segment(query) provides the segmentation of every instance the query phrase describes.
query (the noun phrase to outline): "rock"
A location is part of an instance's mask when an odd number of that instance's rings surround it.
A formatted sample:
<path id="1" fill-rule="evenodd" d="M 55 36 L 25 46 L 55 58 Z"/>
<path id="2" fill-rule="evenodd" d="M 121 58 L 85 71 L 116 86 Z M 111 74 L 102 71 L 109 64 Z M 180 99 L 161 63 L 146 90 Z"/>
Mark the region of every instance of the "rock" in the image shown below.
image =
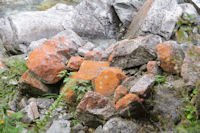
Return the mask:
<path id="1" fill-rule="evenodd" d="M 133 87 L 131 86 L 134 86 L 137 80 L 137 78 L 133 76 L 129 77 L 128 77 L 120 84 L 122 85 L 126 87 L 127 87 L 128 91 L 129 90 Z"/>
<path id="2" fill-rule="evenodd" d="M 47 131 L 46 133 L 70 133 L 71 131 L 70 125 L 70 121 L 66 120 L 54 120 L 51 126 Z"/>
<path id="3" fill-rule="evenodd" d="M 160 37 L 159 36 L 149 35 L 147 36 L 139 37 L 135 39 L 127 40 L 122 41 L 114 50 L 110 56 L 109 59 L 110 63 L 111 61 L 111 66 L 115 66 L 124 69 L 130 68 L 142 65 L 147 63 L 147 62 L 152 60 L 156 58 L 155 48 L 157 44 L 161 43 L 162 41 Z"/>
<path id="4" fill-rule="evenodd" d="M 96 78 L 99 72 L 100 72 L 102 68 L 109 67 L 109 62 L 97 61 L 84 61 L 81 66 L 78 72 L 78 77 L 83 80 L 91 80 L 95 78 L 95 76 Z"/>
<path id="5" fill-rule="evenodd" d="M 102 95 L 96 92 L 92 92 L 90 91 L 86 93 L 79 104 L 78 104 L 76 112 L 77 112 L 77 118 L 78 118 L 82 121 L 87 125 L 91 127 L 97 128 L 96 127 L 104 122 L 109 118 L 114 115 L 115 110 L 110 100 Z"/>
<path id="6" fill-rule="evenodd" d="M 93 50 L 94 51 L 90 51 L 85 54 L 84 58 L 85 60 L 89 60 L 100 61 L 101 59 L 102 54 L 100 52 Z"/>
<path id="7" fill-rule="evenodd" d="M 188 0 L 177 0 L 178 5 L 179 4 L 184 3 L 188 3 L 190 1 Z"/>
<path id="8" fill-rule="evenodd" d="M 22 75 L 22 76 L 19 82 L 21 87 L 20 88 L 21 91 L 25 94 L 27 93 L 31 95 L 37 95 L 35 96 L 41 95 L 45 93 L 50 92 L 50 89 L 38 79 L 36 77 L 33 73 L 28 70 Z"/>
<path id="9" fill-rule="evenodd" d="M 23 12 L 3 18 L 0 19 L 0 42 L 5 46 L 6 50 L 12 53 L 18 53 L 22 50 L 19 46 L 19 44 L 25 44 L 24 47 L 28 47 L 28 45 L 30 42 L 38 40 L 44 38 L 49 38 L 60 32 L 67 28 L 67 26 L 71 28 L 72 26 L 71 21 L 73 13 L 73 8 L 72 6 L 62 5 L 64 6 L 62 9 L 56 8 L 49 9 L 45 11 L 37 11 Z M 63 24 L 65 21 L 65 29 Z"/>
<path id="10" fill-rule="evenodd" d="M 72 29 L 81 36 L 93 37 L 98 38 L 111 38 L 115 37 L 118 30 L 118 27 L 119 21 L 115 14 L 115 13 L 112 7 L 113 0 L 108 1 L 102 0 L 96 0 L 92 1 L 88 0 L 83 0 L 80 4 L 75 7 L 75 12 L 72 19 L 73 27 Z"/>
<path id="11" fill-rule="evenodd" d="M 36 74 L 41 80 L 43 82 L 47 84 L 54 84 L 58 82 L 62 78 L 57 76 L 61 71 L 65 70 L 65 64 L 66 60 L 76 52 L 76 48 L 77 49 L 75 44 L 69 40 L 65 38 L 55 38 L 48 41 L 44 44 L 35 49 L 30 55 L 27 62 L 27 67 L 28 65 L 29 70 Z"/>
<path id="12" fill-rule="evenodd" d="M 130 24 L 133 18 L 137 13 L 138 11 L 142 6 L 145 0 L 115 0 L 114 4 L 113 5 L 114 8 L 121 22 L 123 23 L 124 27 L 128 28 L 128 27 Z"/>
<path id="13" fill-rule="evenodd" d="M 178 44 L 174 41 L 168 41 L 166 42 L 165 42 L 156 46 L 156 51 L 159 61 L 160 59 L 161 64 L 161 68 L 166 72 L 168 72 L 174 74 L 180 74 L 181 70 L 182 62 L 183 64 L 184 54 L 179 44 Z"/>
<path id="14" fill-rule="evenodd" d="M 169 40 L 173 32 L 175 26 L 178 21 L 178 18 L 182 15 L 182 11 L 181 7 L 177 4 L 176 0 L 164 0 L 166 1 L 160 0 L 149 0 L 144 3 L 144 4 L 140 9 L 137 14 L 133 19 L 125 36 L 125 38 L 129 38 L 128 39 L 137 37 L 138 36 L 147 34 L 145 33 L 150 33 L 155 35 L 159 35 L 163 37 L 167 40 Z"/>
<path id="15" fill-rule="evenodd" d="M 29 46 L 27 50 L 27 56 L 29 56 L 31 52 L 37 48 L 38 47 L 45 43 L 47 40 L 48 39 L 44 38 L 36 41 L 32 41 Z"/>
<path id="16" fill-rule="evenodd" d="M 113 68 L 105 68 L 105 69 L 101 71 L 97 77 L 96 77 L 94 81 L 95 87 L 95 91 L 105 96 L 109 96 L 113 95 L 115 90 L 120 83 L 126 78 L 125 74 L 119 69 Z"/>
<path id="17" fill-rule="evenodd" d="M 118 101 L 115 106 L 116 109 L 121 116 L 126 117 L 133 117 L 138 118 L 142 116 L 144 116 L 145 113 L 143 105 L 142 105 L 139 97 L 135 94 L 128 94 L 126 95 L 119 100 Z"/>
<path id="18" fill-rule="evenodd" d="M 54 104 L 54 100 L 53 99 L 41 98 L 37 98 L 36 101 L 38 108 L 39 109 L 47 109 L 47 111 L 52 104 L 53 102 Z"/>
<path id="19" fill-rule="evenodd" d="M 198 82 L 199 80 L 200 82 L 200 46 L 191 46 L 186 53 L 186 56 L 183 62 L 182 68 L 181 75 L 183 78 L 186 86 L 190 86 L 195 87 Z"/>
<path id="20" fill-rule="evenodd" d="M 78 49 L 78 54 L 82 56 L 85 56 L 85 54 L 92 50 L 94 47 L 95 49 L 95 45 L 93 43 L 89 42 L 88 41 L 85 45 L 79 48 Z"/>
<path id="21" fill-rule="evenodd" d="M 151 90 L 155 82 L 155 78 L 153 74 L 146 74 L 140 78 L 130 90 L 131 93 L 134 93 L 140 95 L 144 97 L 146 97 Z"/>
<path id="22" fill-rule="evenodd" d="M 148 74 L 159 75 L 161 72 L 160 68 L 159 70 L 158 62 L 156 61 L 149 61 L 147 65 L 147 70 Z"/>
<path id="23" fill-rule="evenodd" d="M 95 129 L 94 133 L 103 133 L 103 128 L 101 124 L 100 126 L 99 126 Z"/>
<path id="24" fill-rule="evenodd" d="M 84 132 L 83 129 L 84 131 L 84 128 L 82 124 L 79 124 L 75 125 L 72 129 L 71 133 L 82 133 L 82 132 L 81 131 L 84 133 L 86 132 Z"/>
<path id="25" fill-rule="evenodd" d="M 182 18 L 189 21 L 189 22 L 193 21 L 193 24 L 195 20 L 197 24 L 198 22 L 198 18 L 200 17 L 198 13 L 197 12 L 197 11 L 192 4 L 188 3 L 183 3 L 185 4 L 180 4 L 180 8 L 181 7 L 183 11 L 183 15 Z M 190 15 L 194 18 L 196 19 L 191 20 L 193 19 L 188 18 L 188 15 Z"/>
<path id="26" fill-rule="evenodd" d="M 69 70 L 74 71 L 79 70 L 80 67 L 84 60 L 82 57 L 78 56 L 74 56 L 72 57 L 71 57 L 67 65 L 67 70 Z"/>
<path id="27" fill-rule="evenodd" d="M 2 61 L 0 59 L 0 69 L 5 69 L 6 67 Z"/>
<path id="28" fill-rule="evenodd" d="M 113 118 L 106 122 L 106 123 L 103 127 L 103 132 L 101 133 L 134 133 L 138 132 L 138 128 L 139 128 L 137 124 L 132 121 L 121 119 L 123 118 L 114 117 L 116 118 Z"/>
<path id="29" fill-rule="evenodd" d="M 194 5 L 200 15 L 200 1 L 198 0 L 189 0 L 191 4 L 192 3 Z"/>
<path id="30" fill-rule="evenodd" d="M 19 105 L 19 109 L 21 109 L 25 108 L 28 104 L 27 101 L 29 100 L 25 97 L 21 99 L 21 102 L 20 100 L 18 107 Z"/>
<path id="31" fill-rule="evenodd" d="M 22 118 L 22 122 L 30 124 L 32 121 L 40 117 L 39 114 L 38 110 L 37 105 L 35 102 L 31 102 L 30 104 L 20 111 L 24 114 L 24 117 Z"/>
<path id="32" fill-rule="evenodd" d="M 128 91 L 127 88 L 122 85 L 119 85 L 116 89 L 114 93 L 114 101 L 115 103 L 121 98 L 126 95 Z"/>

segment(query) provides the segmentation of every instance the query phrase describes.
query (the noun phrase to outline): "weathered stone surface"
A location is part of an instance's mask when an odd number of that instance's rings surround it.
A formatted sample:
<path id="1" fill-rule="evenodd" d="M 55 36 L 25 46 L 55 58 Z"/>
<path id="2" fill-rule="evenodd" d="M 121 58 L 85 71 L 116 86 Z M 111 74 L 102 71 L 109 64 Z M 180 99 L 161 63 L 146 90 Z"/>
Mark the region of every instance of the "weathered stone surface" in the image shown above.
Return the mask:
<path id="1" fill-rule="evenodd" d="M 35 75 L 28 70 L 22 75 L 22 76 L 20 80 L 20 86 L 21 86 L 20 88 L 23 93 L 29 93 L 31 95 L 41 95 L 45 93 L 50 92 L 49 88 L 39 80 L 38 80 Z"/>
<path id="2" fill-rule="evenodd" d="M 22 120 L 25 124 L 26 123 L 30 124 L 32 121 L 38 118 L 39 118 L 39 114 L 38 110 L 37 105 L 35 102 L 31 102 L 30 104 L 20 111 L 24 114 L 24 118 L 23 116 Z"/>
<path id="3" fill-rule="evenodd" d="M 153 74 L 146 74 L 140 78 L 136 83 L 130 90 L 131 93 L 135 93 L 142 96 L 147 96 L 150 91 L 152 88 L 155 82 L 155 78 Z"/>
<path id="4" fill-rule="evenodd" d="M 119 85 L 116 89 L 114 93 L 114 101 L 115 103 L 121 98 L 126 95 L 128 91 L 127 88 L 122 85 Z"/>
<path id="5" fill-rule="evenodd" d="M 103 127 L 103 132 L 101 133 L 134 133 L 138 132 L 138 128 L 139 128 L 136 123 L 135 123 L 132 121 L 125 120 L 121 118 L 115 117 L 117 118 L 113 118 L 106 122 L 106 123 Z"/>
<path id="6" fill-rule="evenodd" d="M 147 70 L 148 74 L 150 74 L 157 75 L 161 73 L 160 68 L 159 70 L 158 62 L 156 61 L 149 61 L 147 64 Z"/>
<path id="7" fill-rule="evenodd" d="M 102 54 L 98 51 L 92 50 L 94 51 L 90 51 L 85 54 L 84 58 L 85 60 L 89 60 L 100 61 L 101 59 Z"/>
<path id="8" fill-rule="evenodd" d="M 197 11 L 193 5 L 189 3 L 182 3 L 184 4 L 180 4 L 180 6 L 183 10 L 183 14 L 182 18 L 183 18 L 189 21 L 196 21 L 197 22 L 199 17 L 199 13 L 198 15 Z M 189 20 L 189 18 L 187 18 L 187 15 L 190 15 L 196 19 L 193 20 Z"/>
<path id="9" fill-rule="evenodd" d="M 95 76 L 96 78 L 99 72 L 100 72 L 102 68 L 109 67 L 109 62 L 97 61 L 84 61 L 81 66 L 79 71 L 78 72 L 78 77 L 83 80 L 91 80 L 95 78 Z"/>
<path id="10" fill-rule="evenodd" d="M 126 117 L 130 117 L 132 116 L 137 118 L 144 115 L 145 114 L 144 109 L 142 105 L 139 97 L 135 94 L 128 94 L 126 95 L 119 100 L 118 101 L 115 106 L 116 109 L 121 116 Z"/>
<path id="11" fill-rule="evenodd" d="M 38 109 L 44 109 L 48 110 L 49 108 L 52 104 L 53 102 L 54 104 L 54 100 L 53 99 L 43 98 L 37 98 L 36 101 L 36 103 L 38 107 Z"/>
<path id="12" fill-rule="evenodd" d="M 87 92 L 77 107 L 77 114 L 78 118 L 82 121 L 87 125 L 95 128 L 100 124 L 101 124 L 106 120 L 112 116 L 114 115 L 115 110 L 112 104 L 109 99 L 100 94 L 96 92 Z"/>
<path id="13" fill-rule="evenodd" d="M 71 57 L 67 65 L 67 70 L 71 70 L 74 71 L 79 69 L 84 60 L 82 57 L 78 56 L 75 56 Z"/>
<path id="14" fill-rule="evenodd" d="M 182 62 L 183 64 L 184 54 L 180 46 L 181 45 L 179 45 L 174 41 L 168 41 L 166 42 L 165 42 L 156 46 L 156 51 L 158 58 L 159 59 L 161 63 L 161 67 L 164 71 L 175 74 L 180 74 L 181 70 Z"/>
<path id="15" fill-rule="evenodd" d="M 67 59 L 68 58 L 76 52 L 76 45 L 72 42 L 69 40 L 65 38 L 58 38 L 47 41 L 45 44 L 44 44 L 35 49 L 30 55 L 27 62 L 27 65 L 29 69 L 30 70 L 34 73 L 38 75 L 38 76 L 44 83 L 51 84 L 57 83 L 57 82 L 62 78 L 57 76 L 59 73 L 65 69 L 65 63 Z"/>
<path id="16" fill-rule="evenodd" d="M 113 95 L 115 90 L 120 83 L 126 78 L 125 74 L 119 69 L 113 68 L 105 68 L 105 69 L 101 71 L 97 77 L 96 77 L 94 81 L 95 87 L 95 91 L 105 96 L 109 96 Z"/>
<path id="17" fill-rule="evenodd" d="M 200 15 L 200 1 L 198 0 L 189 0 L 195 7 L 197 10 Z"/>
<path id="18" fill-rule="evenodd" d="M 197 85 L 199 81 L 200 83 L 200 46 L 191 46 L 188 50 L 186 54 L 186 56 L 183 63 L 182 68 L 181 74 L 183 78 L 186 85 L 191 86 L 196 86 L 196 83 Z"/>
<path id="19" fill-rule="evenodd" d="M 47 131 L 46 133 L 70 133 L 71 130 L 70 125 L 70 121 L 66 120 L 54 120 L 51 126 Z"/>
<path id="20" fill-rule="evenodd" d="M 142 6 L 145 0 L 115 0 L 114 4 L 113 5 L 114 8 L 121 22 L 123 23 L 124 27 L 128 28 L 128 27 L 130 24 L 133 18 L 137 13 L 138 11 Z"/>
<path id="21" fill-rule="evenodd" d="M 110 56 L 109 59 L 110 63 L 111 61 L 111 66 L 113 66 L 120 67 L 124 69 L 126 68 L 130 68 L 142 65 L 147 63 L 147 62 L 152 60 L 156 58 L 155 48 L 157 44 L 161 43 L 162 41 L 160 37 L 159 36 L 149 35 L 147 36 L 139 37 L 135 39 L 127 40 L 122 41 L 114 50 Z"/>
<path id="22" fill-rule="evenodd" d="M 2 69 L 6 68 L 6 67 L 2 61 L 1 60 L 0 58 L 0 69 Z"/>
<path id="23" fill-rule="evenodd" d="M 175 25 L 178 20 L 178 16 L 179 18 L 182 14 L 182 10 L 181 7 L 177 4 L 176 0 L 164 0 L 166 1 L 160 0 L 149 0 L 144 3 L 144 4 L 133 19 L 129 28 L 125 36 L 126 38 L 131 39 L 129 38 L 134 38 L 140 35 L 144 35 L 147 33 L 151 33 L 157 35 L 159 35 L 163 37 L 167 40 L 169 40 L 171 36 L 174 29 Z"/>
<path id="24" fill-rule="evenodd" d="M 95 49 L 95 45 L 93 43 L 89 42 L 88 41 L 85 45 L 79 48 L 78 49 L 78 54 L 82 56 L 85 56 L 85 54 L 92 50 L 94 47 Z"/>

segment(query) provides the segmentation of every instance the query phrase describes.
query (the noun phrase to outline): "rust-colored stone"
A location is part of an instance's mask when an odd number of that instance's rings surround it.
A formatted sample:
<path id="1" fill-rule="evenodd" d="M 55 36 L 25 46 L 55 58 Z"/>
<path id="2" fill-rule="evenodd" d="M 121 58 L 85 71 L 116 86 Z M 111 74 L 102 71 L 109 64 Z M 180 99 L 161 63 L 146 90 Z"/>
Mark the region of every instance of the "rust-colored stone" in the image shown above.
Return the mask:
<path id="1" fill-rule="evenodd" d="M 0 59 L 0 69 L 2 69 L 6 67 L 2 61 Z"/>
<path id="2" fill-rule="evenodd" d="M 75 71 L 79 69 L 84 60 L 83 58 L 79 56 L 74 56 L 76 57 L 71 57 L 67 65 L 67 70 L 70 70 Z"/>
<path id="3" fill-rule="evenodd" d="M 102 54 L 98 51 L 92 50 L 94 51 L 90 51 L 85 54 L 84 59 L 87 60 L 92 60 L 97 61 L 101 60 L 101 58 Z"/>
<path id="4" fill-rule="evenodd" d="M 148 74 L 158 75 L 160 73 L 158 63 L 157 61 L 149 61 L 147 64 L 147 70 Z"/>
<path id="5" fill-rule="evenodd" d="M 95 91 L 103 95 L 108 96 L 113 95 L 116 88 L 126 77 L 124 73 L 119 69 L 113 68 L 105 68 L 105 69 L 101 71 L 101 73 L 97 76 L 99 77 L 96 77 L 94 81 L 95 85 Z"/>
<path id="6" fill-rule="evenodd" d="M 127 88 L 122 85 L 119 85 L 115 91 L 114 96 L 114 101 L 115 103 L 121 98 L 126 95 L 128 91 Z"/>

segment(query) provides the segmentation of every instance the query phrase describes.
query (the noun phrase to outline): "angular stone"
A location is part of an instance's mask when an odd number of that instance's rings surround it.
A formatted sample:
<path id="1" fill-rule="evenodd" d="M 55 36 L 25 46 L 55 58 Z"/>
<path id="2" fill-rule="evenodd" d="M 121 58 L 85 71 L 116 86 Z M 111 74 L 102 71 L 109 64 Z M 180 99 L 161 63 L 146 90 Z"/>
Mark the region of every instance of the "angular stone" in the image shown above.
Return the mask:
<path id="1" fill-rule="evenodd" d="M 147 70 L 148 74 L 159 75 L 161 72 L 159 68 L 158 63 L 157 61 L 149 61 L 147 65 Z"/>
<path id="2" fill-rule="evenodd" d="M 47 131 L 46 133 L 70 133 L 71 130 L 70 125 L 70 121 L 66 120 L 54 120 L 51 126 Z"/>
<path id="3" fill-rule="evenodd" d="M 2 61 L 0 59 L 0 69 L 2 69 L 6 68 L 6 67 Z"/>
<path id="4" fill-rule="evenodd" d="M 156 46 L 156 51 L 158 58 L 159 59 L 161 63 L 161 67 L 164 71 L 174 74 L 180 74 L 181 70 L 182 62 L 183 64 L 184 54 L 179 44 L 178 44 L 174 41 L 168 41 L 166 42 L 165 42 Z"/>
<path id="5" fill-rule="evenodd" d="M 78 72 L 78 77 L 83 80 L 91 80 L 95 78 L 95 76 L 96 78 L 99 72 L 100 72 L 102 68 L 109 67 L 109 62 L 97 61 L 84 61 L 81 66 Z"/>
<path id="6" fill-rule="evenodd" d="M 114 101 L 115 103 L 121 98 L 126 95 L 128 91 L 127 88 L 122 85 L 119 85 L 116 89 L 114 93 Z"/>
<path id="7" fill-rule="evenodd" d="M 120 42 L 111 44 L 102 54 L 102 60 L 106 60 L 106 62 L 109 58 L 109 57 L 114 50 L 119 44 L 121 41 Z"/>
<path id="8" fill-rule="evenodd" d="M 124 69 L 126 68 L 130 68 L 142 65 L 147 63 L 147 62 L 152 60 L 156 58 L 155 48 L 157 44 L 161 43 L 162 41 L 160 37 L 158 36 L 153 35 L 149 35 L 147 36 L 139 37 L 135 39 L 127 40 L 122 41 L 114 50 L 110 56 L 109 59 L 110 63 L 111 61 L 111 66 L 114 66 L 119 67 Z"/>
<path id="9" fill-rule="evenodd" d="M 186 53 L 186 56 L 183 63 L 182 67 L 181 76 L 183 77 L 184 81 L 187 86 L 191 86 L 195 87 L 198 83 L 199 81 L 200 83 L 200 46 L 191 46 Z"/>
<path id="10" fill-rule="evenodd" d="M 140 78 L 130 90 L 131 93 L 135 93 L 137 94 L 145 97 L 151 90 L 151 89 L 153 86 L 155 82 L 155 78 L 153 74 L 146 74 Z"/>
<path id="11" fill-rule="evenodd" d="M 115 106 L 116 109 L 121 116 L 126 117 L 131 117 L 131 116 L 135 117 L 139 117 L 144 115 L 145 114 L 144 109 L 142 105 L 139 97 L 135 94 L 128 94 L 126 95 L 119 100 L 118 101 Z"/>
<path id="12" fill-rule="evenodd" d="M 197 10 L 200 15 L 200 1 L 198 0 L 189 0 L 195 7 Z"/>
<path id="13" fill-rule="evenodd" d="M 102 95 L 96 92 L 90 92 L 90 91 L 86 93 L 77 107 L 77 110 L 76 110 L 78 118 L 82 121 L 87 125 L 91 127 L 95 127 L 95 128 L 100 124 L 101 124 L 110 118 L 110 117 L 114 115 L 115 110 L 110 100 Z"/>
<path id="14" fill-rule="evenodd" d="M 73 57 L 75 56 L 71 57 L 67 65 L 67 70 L 70 70 L 75 71 L 79 69 L 84 60 L 83 58 L 79 56 L 77 56 Z"/>
<path id="15" fill-rule="evenodd" d="M 36 101 L 38 108 L 39 109 L 44 109 L 48 110 L 49 108 L 52 104 L 53 102 L 54 104 L 54 100 L 51 98 L 52 99 L 44 98 L 37 98 Z"/>
<path id="16" fill-rule="evenodd" d="M 101 71 L 97 77 L 96 77 L 94 81 L 95 87 L 95 91 L 105 96 L 109 96 L 113 95 L 115 90 L 120 83 L 126 78 L 125 74 L 119 69 L 113 68 L 105 68 L 105 69 Z"/>
<path id="17" fill-rule="evenodd" d="M 93 50 L 94 51 L 90 51 L 85 54 L 84 58 L 85 60 L 89 60 L 100 61 L 101 59 L 102 54 L 100 52 Z"/>
<path id="18" fill-rule="evenodd" d="M 86 43 L 86 44 L 78 49 L 78 54 L 82 56 L 85 56 L 86 53 L 90 51 L 94 48 L 95 48 L 95 45 L 93 43 L 89 42 Z"/>
<path id="19" fill-rule="evenodd" d="M 65 70 L 65 63 L 67 59 L 68 58 L 76 52 L 76 47 L 73 42 L 65 38 L 57 38 L 48 41 L 44 44 L 35 49 L 30 55 L 27 62 L 27 65 L 29 69 L 30 70 L 34 73 L 38 75 L 38 76 L 42 81 L 43 82 L 49 84 L 54 84 L 58 82 L 62 78 L 57 76 L 61 71 Z"/>
<path id="20" fill-rule="evenodd" d="M 166 1 L 160 0 L 149 0 L 144 3 L 144 4 L 140 9 L 137 14 L 133 19 L 129 28 L 125 36 L 125 38 L 129 38 L 128 39 L 137 37 L 138 36 L 147 34 L 145 33 L 150 33 L 155 35 L 159 35 L 163 37 L 167 40 L 169 40 L 172 34 L 177 21 L 178 21 L 178 19 L 182 14 L 182 10 L 180 6 L 178 5 L 176 0 L 164 0 Z"/>
<path id="21" fill-rule="evenodd" d="M 28 69 L 22 76 L 20 80 L 20 82 L 19 82 L 21 87 L 20 88 L 23 93 L 27 93 L 31 95 L 41 95 L 45 93 L 50 92 L 50 90 L 46 85 L 36 78 L 37 77 L 33 75 L 35 74 L 32 74 Z"/>

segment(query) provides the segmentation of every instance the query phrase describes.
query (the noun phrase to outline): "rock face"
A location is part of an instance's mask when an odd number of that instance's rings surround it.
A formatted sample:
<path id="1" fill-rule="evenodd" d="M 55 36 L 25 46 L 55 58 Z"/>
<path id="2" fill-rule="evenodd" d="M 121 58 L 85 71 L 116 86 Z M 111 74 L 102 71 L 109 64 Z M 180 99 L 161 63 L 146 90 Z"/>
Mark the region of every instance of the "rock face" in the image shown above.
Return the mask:
<path id="1" fill-rule="evenodd" d="M 165 42 L 156 46 L 156 52 L 161 63 L 161 67 L 164 71 L 175 74 L 180 74 L 181 70 L 182 62 L 183 64 L 184 54 L 179 44 L 178 44 L 174 41 L 168 41 L 166 42 Z"/>
<path id="2" fill-rule="evenodd" d="M 119 85 L 116 89 L 114 95 L 114 101 L 115 103 L 121 98 L 126 95 L 128 91 L 127 88 L 122 85 Z"/>
<path id="3" fill-rule="evenodd" d="M 149 61 L 150 61 L 156 58 L 155 49 L 156 45 L 162 42 L 161 38 L 159 36 L 149 35 L 147 36 L 139 37 L 135 39 L 127 40 L 122 41 L 114 50 L 110 56 L 109 59 L 110 63 L 111 61 L 111 66 L 114 66 L 122 68 L 122 69 L 135 67 L 138 66 L 145 64 Z"/>
<path id="4" fill-rule="evenodd" d="M 178 20 L 178 16 L 179 18 L 182 14 L 182 10 L 181 7 L 177 4 L 176 0 L 164 0 L 166 1 L 160 0 L 149 0 L 144 3 L 144 4 L 133 19 L 131 24 L 125 36 L 126 38 L 131 39 L 129 38 L 134 38 L 140 35 L 144 35 L 147 33 L 151 33 L 157 35 L 159 35 L 163 37 L 167 40 L 169 40 L 171 36 L 174 29 L 175 25 Z"/>
<path id="5" fill-rule="evenodd" d="M 137 13 L 138 11 L 142 6 L 145 0 L 115 0 L 114 4 L 113 5 L 114 8 L 121 22 L 123 23 L 124 27 L 128 28 L 128 27 L 130 24 L 133 18 Z"/>
<path id="6" fill-rule="evenodd" d="M 191 46 L 186 53 L 186 57 L 185 58 L 182 66 L 182 70 L 181 74 L 184 80 L 186 85 L 195 87 L 197 83 L 198 84 L 199 81 L 200 83 L 200 46 Z"/>
<path id="7" fill-rule="evenodd" d="M 113 118 L 108 121 L 106 123 L 103 127 L 103 133 L 135 133 L 137 132 L 139 127 L 132 121 L 125 120 L 121 118 Z"/>
<path id="8" fill-rule="evenodd" d="M 199 14 L 200 12 L 200 2 L 197 0 L 189 0 L 195 7 L 197 10 Z"/>
<path id="9" fill-rule="evenodd" d="M 112 104 L 109 99 L 100 94 L 96 92 L 87 92 L 84 96 L 81 101 L 77 107 L 77 115 L 79 119 L 85 123 L 85 124 L 95 128 L 100 124 L 101 124 L 106 120 L 112 116 L 114 115 L 115 110 Z"/>
<path id="10" fill-rule="evenodd" d="M 65 69 L 65 63 L 67 59 L 68 58 L 76 52 L 76 45 L 69 40 L 65 38 L 57 38 L 48 41 L 44 44 L 40 46 L 31 53 L 28 59 L 27 64 L 29 70 L 38 75 L 38 76 L 44 83 L 51 84 L 57 83 L 61 78 L 57 76 L 59 73 Z"/>
<path id="11" fill-rule="evenodd" d="M 71 57 L 67 65 L 67 70 L 73 70 L 71 71 L 78 70 L 79 69 L 84 60 L 82 57 L 76 56 L 77 57 L 74 56 L 72 57 Z"/>
<path id="12" fill-rule="evenodd" d="M 105 68 L 105 69 L 101 71 L 97 77 L 96 77 L 94 81 L 95 87 L 95 91 L 105 96 L 109 96 L 113 95 L 115 90 L 120 83 L 126 78 L 125 74 L 119 69 L 113 68 Z"/>
<path id="13" fill-rule="evenodd" d="M 64 120 L 57 120 L 53 121 L 53 122 L 51 126 L 47 131 L 46 133 L 70 133 L 71 130 L 70 125 L 70 121 Z"/>
<path id="14" fill-rule="evenodd" d="M 155 78 L 153 74 L 147 74 L 145 75 L 138 80 L 135 84 L 130 90 L 131 93 L 133 93 L 143 96 L 145 96 L 149 93 L 153 86 L 155 82 Z"/>

